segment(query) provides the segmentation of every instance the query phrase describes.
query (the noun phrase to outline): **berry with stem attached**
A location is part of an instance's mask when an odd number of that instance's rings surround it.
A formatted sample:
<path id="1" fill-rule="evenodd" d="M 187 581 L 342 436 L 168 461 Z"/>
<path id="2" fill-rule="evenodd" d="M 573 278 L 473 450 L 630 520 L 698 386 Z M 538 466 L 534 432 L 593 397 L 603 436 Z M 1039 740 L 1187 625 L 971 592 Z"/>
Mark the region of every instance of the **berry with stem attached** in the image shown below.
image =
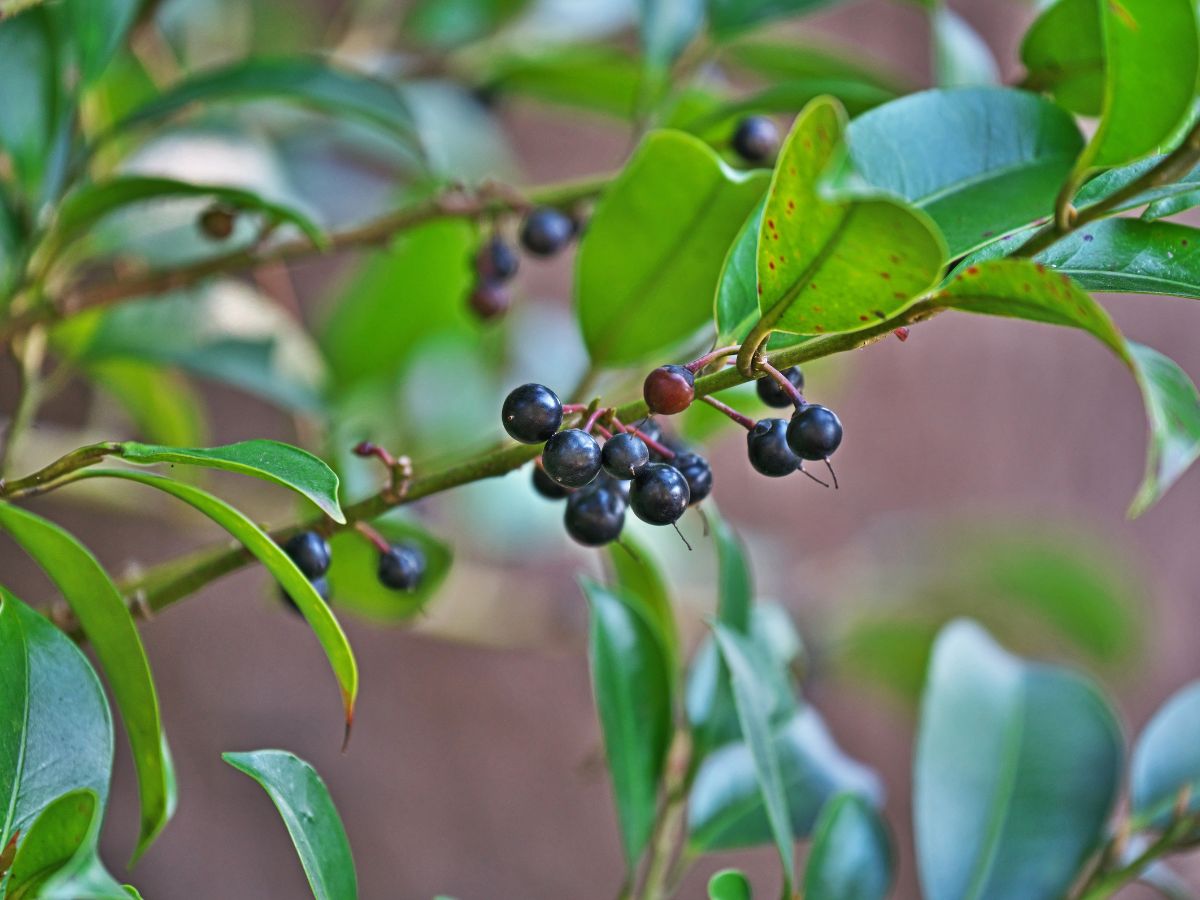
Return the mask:
<path id="1" fill-rule="evenodd" d="M 787 428 L 787 442 L 794 453 L 803 459 L 810 460 L 827 460 L 839 448 L 843 435 L 843 428 L 838 416 L 831 410 L 818 404 L 808 404 L 796 411 Z"/>
<path id="2" fill-rule="evenodd" d="M 324 537 L 311 530 L 298 533 L 289 539 L 283 546 L 283 550 L 309 580 L 317 579 L 326 574 L 331 562 L 331 549 Z"/>
<path id="3" fill-rule="evenodd" d="M 689 504 L 690 493 L 687 481 L 683 475 L 671 465 L 663 463 L 650 463 L 640 471 L 633 481 L 629 501 L 634 513 L 645 522 L 655 525 L 669 525 L 678 520 Z"/>
<path id="4" fill-rule="evenodd" d="M 426 562 L 424 554 L 417 545 L 409 543 L 394 544 L 379 555 L 378 578 L 383 586 L 392 590 L 403 591 L 414 591 L 419 585 L 425 572 Z"/>
<path id="5" fill-rule="evenodd" d="M 601 448 L 594 437 L 581 429 L 574 428 L 557 432 L 546 442 L 542 455 L 542 463 L 547 475 L 557 483 L 565 487 L 579 488 L 593 481 L 601 468 Z"/>
<path id="6" fill-rule="evenodd" d="M 575 541 L 586 546 L 600 546 L 611 542 L 619 537 L 624 524 L 627 502 L 614 483 L 606 484 L 597 479 L 596 483 L 574 493 L 568 498 L 564 515 L 564 525 L 567 532 Z"/>
<path id="7" fill-rule="evenodd" d="M 732 147 L 742 159 L 751 164 L 759 164 L 768 162 L 775 156 L 780 144 L 780 136 L 778 128 L 770 118 L 763 116 L 751 116 L 739 121 L 732 139 Z"/>
<path id="8" fill-rule="evenodd" d="M 520 236 L 521 244 L 528 252 L 541 257 L 553 256 L 562 250 L 572 238 L 575 232 L 575 225 L 569 217 L 559 210 L 549 207 L 541 207 L 533 210 L 527 215 L 521 227 Z"/>
<path id="9" fill-rule="evenodd" d="M 605 471 L 615 478 L 625 480 L 632 479 L 650 460 L 650 452 L 646 443 L 635 434 L 625 432 L 614 435 L 606 441 L 602 449 L 601 460 Z"/>
<path id="10" fill-rule="evenodd" d="M 713 475 L 711 466 L 706 458 L 694 452 L 683 452 L 676 455 L 671 464 L 684 476 L 689 488 L 689 506 L 695 506 L 707 497 L 711 492 L 713 484 Z"/>
<path id="11" fill-rule="evenodd" d="M 476 273 L 483 282 L 506 282 L 516 275 L 519 267 L 519 257 L 514 248 L 498 236 L 494 236 L 478 247 L 474 261 Z"/>
<path id="12" fill-rule="evenodd" d="M 687 367 L 676 365 L 668 365 L 657 368 L 648 374 L 643 385 L 643 396 L 651 413 L 666 415 L 673 415 L 684 411 L 689 407 L 695 397 L 694 382 L 694 375 Z"/>
<path id="13" fill-rule="evenodd" d="M 780 418 L 772 418 L 759 420 L 747 435 L 747 446 L 750 463 L 757 472 L 770 477 L 782 477 L 790 474 L 800 468 L 801 460 L 793 451 L 788 442 L 788 422 Z"/>
<path id="14" fill-rule="evenodd" d="M 540 465 L 533 465 L 532 483 L 536 492 L 547 499 L 558 500 L 568 496 L 572 491 L 560 485 L 548 476 Z"/>
<path id="15" fill-rule="evenodd" d="M 794 405 L 796 399 L 775 378 L 768 375 L 757 380 L 756 385 L 757 394 L 763 403 L 774 408 L 786 408 Z M 797 392 L 803 391 L 805 382 L 803 373 L 799 367 L 795 366 L 782 370 L 781 374 L 790 382 Z"/>
<path id="16" fill-rule="evenodd" d="M 544 442 L 557 432 L 562 423 L 563 407 L 558 397 L 553 391 L 541 384 L 529 383 L 514 389 L 505 399 L 502 409 L 502 422 L 508 435 L 521 443 L 532 444 Z"/>

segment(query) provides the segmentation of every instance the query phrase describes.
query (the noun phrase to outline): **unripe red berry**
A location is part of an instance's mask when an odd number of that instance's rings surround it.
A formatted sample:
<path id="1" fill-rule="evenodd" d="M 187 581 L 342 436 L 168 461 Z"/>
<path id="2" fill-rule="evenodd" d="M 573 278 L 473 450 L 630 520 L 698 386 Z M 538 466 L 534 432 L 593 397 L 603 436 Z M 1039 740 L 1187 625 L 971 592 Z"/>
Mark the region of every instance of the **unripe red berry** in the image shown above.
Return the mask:
<path id="1" fill-rule="evenodd" d="M 651 413 L 669 415 L 680 413 L 689 407 L 695 397 L 693 373 L 685 367 L 676 365 L 667 365 L 654 370 L 646 377 L 643 387 L 643 395 Z"/>

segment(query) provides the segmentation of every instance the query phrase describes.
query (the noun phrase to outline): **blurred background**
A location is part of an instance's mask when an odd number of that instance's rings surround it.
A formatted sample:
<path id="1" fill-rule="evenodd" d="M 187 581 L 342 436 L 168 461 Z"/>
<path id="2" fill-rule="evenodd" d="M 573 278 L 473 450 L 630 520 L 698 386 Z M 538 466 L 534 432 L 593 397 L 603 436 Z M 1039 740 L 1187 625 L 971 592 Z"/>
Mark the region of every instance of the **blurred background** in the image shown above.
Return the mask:
<path id="1" fill-rule="evenodd" d="M 981 619 L 1011 650 L 1083 666 L 1117 696 L 1127 729 L 1136 730 L 1171 691 L 1199 674 L 1194 608 L 1200 565 L 1194 545 L 1200 478 L 1193 473 L 1136 523 L 1123 515 L 1141 475 L 1145 438 L 1141 398 L 1123 366 L 1086 334 L 1005 320 L 944 316 L 911 332 L 807 369 L 809 399 L 835 406 L 846 426 L 835 493 L 798 478 L 773 483 L 751 472 L 740 434 L 693 415 L 682 427 L 706 446 L 716 474 L 715 502 L 751 545 L 760 596 L 786 605 L 805 640 L 806 693 L 847 752 L 879 770 L 887 787 L 886 813 L 901 852 L 899 897 L 917 897 L 908 802 L 913 728 L 927 645 L 940 623 L 961 614 Z M 219 757 L 220 751 L 283 746 L 314 763 L 343 812 L 365 898 L 612 898 L 620 885 L 621 855 L 587 672 L 585 607 L 576 577 L 599 570 L 597 556 L 568 544 L 557 507 L 533 495 L 527 469 L 417 504 L 410 513 L 455 559 L 424 613 L 398 621 L 345 616 L 363 679 L 353 742 L 340 754 L 339 700 L 306 624 L 283 609 L 263 572 L 250 568 L 216 583 L 143 626 L 178 770 L 180 810 L 133 877 L 146 897 L 303 897 L 306 882 L 274 809 Z M 350 499 L 376 488 L 378 471 L 346 456 L 354 441 L 371 436 L 424 465 L 484 447 L 500 437 L 498 407 L 509 386 L 534 379 L 566 391 L 581 377 L 584 355 L 570 315 L 572 253 L 549 262 L 523 258 L 514 310 L 502 325 L 480 325 L 466 312 L 467 256 L 475 238 L 452 224 L 420 231 L 391 249 L 276 266 L 105 320 L 90 337 L 96 372 L 108 373 L 107 392 L 72 383 L 50 404 L 17 469 L 24 470 L 85 439 L 135 437 L 140 429 L 118 405 L 122 366 L 155 364 L 196 377 L 173 383 L 174 436 L 205 434 L 210 443 L 274 436 L 340 455 Z M 449 176 L 533 185 L 617 168 L 630 148 L 628 123 L 521 92 L 519 65 L 494 70 L 472 49 L 449 71 L 429 48 L 455 44 L 473 28 L 455 1 L 425 3 L 413 14 L 393 2 L 166 0 L 110 102 L 124 103 L 139 82 L 260 53 L 327 49 L 385 75 L 409 72 L 407 93 L 433 161 Z M 367 219 L 403 200 L 408 160 L 370 134 L 346 133 L 309 114 L 258 107 L 191 123 L 139 148 L 126 165 L 201 181 L 266 184 L 331 228 Z M 118 576 L 221 538 L 192 515 L 111 486 L 104 496 L 55 496 L 36 507 L 80 536 Z M 914 86 L 931 83 L 928 18 L 916 4 L 862 0 L 772 30 L 771 39 L 832 44 Z M 690 555 L 673 533 L 636 532 L 670 572 L 682 625 L 694 644 L 713 605 L 713 550 L 692 513 L 680 524 L 696 548 Z M 627 27 L 624 3 L 547 0 L 526 5 L 503 38 L 513 60 L 529 47 Z M 1111 296 L 1103 300 L 1127 335 L 1160 349 L 1200 378 L 1200 353 L 1190 301 Z M 175 206 L 110 223 L 94 240 L 129 246 L 162 263 L 208 252 L 194 232 L 195 209 Z M 987 40 L 1005 82 L 1020 80 L 1016 46 L 1034 11 L 1026 4 L 966 0 L 949 4 Z M 136 792 L 126 747 L 121 743 L 105 848 L 115 872 L 135 840 Z M 713 869 L 736 863 L 767 887 L 778 877 L 771 848 L 702 860 L 680 894 L 697 897 Z M 266 523 L 286 522 L 297 512 L 275 491 L 231 478 L 213 484 Z M 29 600 L 52 597 L 49 585 L 7 540 L 0 547 L 4 583 Z M 348 379 L 324 439 L 313 407 L 328 378 Z M 176 324 L 180 345 L 142 344 L 152 315 Z M 607 400 L 631 397 L 637 381 L 601 382 Z M 399 37 L 407 14 L 425 44 Z M 350 377 L 384 367 L 397 360 L 386 380 Z M 4 371 L 0 402 L 12 404 L 12 377 Z M 203 423 L 184 401 L 195 391 Z"/>

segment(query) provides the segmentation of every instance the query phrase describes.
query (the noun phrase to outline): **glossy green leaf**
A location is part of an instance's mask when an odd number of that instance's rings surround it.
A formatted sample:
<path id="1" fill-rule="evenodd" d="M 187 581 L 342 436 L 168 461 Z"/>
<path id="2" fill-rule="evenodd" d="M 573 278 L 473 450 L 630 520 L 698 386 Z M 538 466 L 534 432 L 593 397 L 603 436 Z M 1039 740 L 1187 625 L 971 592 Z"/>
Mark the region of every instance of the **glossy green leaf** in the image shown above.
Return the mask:
<path id="1" fill-rule="evenodd" d="M 147 849 L 170 818 L 175 807 L 174 786 L 163 733 L 158 700 L 144 646 L 124 599 L 95 557 L 69 533 L 53 523 L 16 506 L 0 502 L 0 525 L 42 568 L 68 602 L 93 647 L 108 680 L 129 737 L 139 789 L 141 822 L 135 860 Z"/>
<path id="2" fill-rule="evenodd" d="M 919 870 L 925 896 L 933 900 L 967 897 L 1024 900 L 1050 900 L 1065 895 L 1083 862 L 1100 841 L 1120 788 L 1123 741 L 1115 715 L 1102 693 L 1083 677 L 1058 667 L 1027 663 L 1006 653 L 976 624 L 961 620 L 946 627 L 937 641 L 923 701 L 914 762 L 914 820 Z"/>
<path id="3" fill-rule="evenodd" d="M 1130 765 L 1130 786 L 1132 814 L 1139 826 L 1165 827 L 1171 821 L 1183 791 L 1188 795 L 1186 812 L 1193 813 L 1200 809 L 1200 682 L 1193 682 L 1176 693 L 1156 712 L 1139 737 L 1133 750 Z"/>
<path id="4" fill-rule="evenodd" d="M 265 480 L 289 488 L 307 498 L 335 522 L 342 523 L 346 521 L 338 499 L 339 477 L 323 460 L 300 448 L 274 440 L 255 439 L 213 448 L 170 447 L 130 442 L 120 444 L 118 455 L 128 462 L 143 465 L 161 464 L 194 466 L 231 471 Z"/>
<path id="5" fill-rule="evenodd" d="M 267 223 L 287 223 L 296 226 L 319 248 L 325 245 L 325 236 L 312 220 L 292 208 L 271 202 L 252 192 L 239 188 L 216 185 L 198 184 L 167 178 L 125 175 L 83 186 L 66 197 L 60 206 L 55 221 L 55 240 L 61 245 L 73 240 L 111 212 L 141 202 L 176 198 L 211 197 L 239 209 L 261 214 Z"/>
<path id="6" fill-rule="evenodd" d="M 327 577 L 330 585 L 332 602 L 340 609 L 382 624 L 397 624 L 409 621 L 424 611 L 448 574 L 453 558 L 451 548 L 414 523 L 393 516 L 373 522 L 377 530 L 392 543 L 406 542 L 417 545 L 425 557 L 426 567 L 419 587 L 411 592 L 390 590 L 382 585 L 377 576 L 379 553 L 362 535 L 350 530 L 337 532 L 330 539 L 332 561 Z"/>
<path id="7" fill-rule="evenodd" d="M 405 34 L 423 43 L 442 48 L 451 47 L 482 38 L 495 30 L 518 13 L 527 5 L 525 0 L 419 0 L 406 11 L 404 21 Z"/>
<path id="8" fill-rule="evenodd" d="M 1037 261 L 1056 271 L 1066 274 L 1087 290 L 1100 292 L 1157 294 L 1180 297 L 1200 298 L 1200 230 L 1179 224 L 1124 218 L 1114 218 L 1096 222 L 1065 237 L 1037 256 Z"/>
<path id="9" fill-rule="evenodd" d="M 660 643 L 671 674 L 673 687 L 678 679 L 680 664 L 679 636 L 670 594 L 663 576 L 649 550 L 645 545 L 628 535 L 623 535 L 620 544 L 612 546 L 609 556 L 615 577 L 615 585 L 626 602 L 634 606 L 656 635 Z"/>
<path id="10" fill-rule="evenodd" d="M 202 399 L 185 378 L 178 373 L 165 368 L 127 359 L 108 359 L 88 364 L 85 369 L 88 380 L 113 397 L 131 419 L 138 435 L 148 441 L 175 446 L 194 446 L 206 443 L 208 432 Z"/>
<path id="11" fill-rule="evenodd" d="M 1142 218 L 1148 221 L 1153 221 L 1170 217 L 1192 209 L 1200 205 L 1200 190 L 1195 190 L 1187 191 L 1182 190 L 1172 195 L 1156 200 L 1147 207 L 1143 214 Z"/>
<path id="12" fill-rule="evenodd" d="M 742 872 L 732 869 L 727 869 L 715 873 L 710 879 L 707 887 L 709 900 L 752 900 L 752 893 L 749 881 Z"/>
<path id="13" fill-rule="evenodd" d="M 1200 165 L 1175 180 L 1149 188 L 1118 203 L 1111 208 L 1114 213 L 1150 204 L 1162 210 L 1170 210 L 1177 203 L 1179 208 L 1151 215 L 1147 213 L 1146 218 L 1160 218 L 1186 208 L 1186 201 L 1181 199 L 1200 191 Z M 1074 205 L 1079 209 L 1085 209 L 1107 198 L 1140 178 L 1164 159 L 1161 155 L 1151 157 L 1117 168 L 1103 172 L 1086 182 L 1076 195 Z"/>
<path id="14" fill-rule="evenodd" d="M 272 98 L 292 101 L 338 116 L 352 117 L 371 123 L 409 143 L 415 143 L 415 133 L 411 113 L 400 92 L 386 82 L 315 59 L 301 58 L 254 59 L 195 74 L 170 88 L 123 119 L 116 128 L 122 130 L 161 122 L 194 105 Z"/>
<path id="15" fill-rule="evenodd" d="M 86 658 L 69 638 L 42 616 L 0 588 L 0 847 L 7 846 L 13 835 L 26 834 L 39 814 L 62 794 L 78 789 L 91 790 L 103 805 L 107 797 L 113 758 L 113 725 L 100 683 Z"/>
<path id="16" fill-rule="evenodd" d="M 1121 165 L 1160 150 L 1179 129 L 1192 111 L 1200 68 L 1200 32 L 1194 0 L 1123 0 L 1119 3 L 1098 2 L 1104 50 L 1104 101 L 1100 124 L 1079 161 L 1076 170 Z"/>
<path id="17" fill-rule="evenodd" d="M 671 675 L 661 643 L 653 628 L 627 598 L 586 579 L 582 585 L 590 606 L 589 653 L 592 681 L 612 783 L 627 866 L 633 871 L 650 837 L 656 813 L 658 791 L 672 735 Z"/>
<path id="18" fill-rule="evenodd" d="M 836 0 L 707 0 L 708 19 L 711 30 L 718 39 L 724 40 L 752 26 L 780 17 L 802 14 L 832 4 Z"/>
<path id="19" fill-rule="evenodd" d="M 1097 116 L 1103 107 L 1105 88 L 1105 63 L 1103 38 L 1097 0 L 1059 0 L 1044 11 L 1026 33 L 1020 49 L 1020 58 L 1028 70 L 1025 85 L 1031 89 L 1051 93 L 1062 106 L 1081 115 Z"/>
<path id="20" fill-rule="evenodd" d="M 1052 213 L 1056 196 L 1084 144 L 1073 118 L 1056 105 L 1034 95 L 1001 87 L 928 91 L 904 97 L 861 116 L 850 124 L 847 133 L 852 169 L 870 185 L 903 197 L 930 216 L 945 236 L 951 258 L 960 256 L 1013 230 Z"/>
<path id="21" fill-rule="evenodd" d="M 882 900 L 886 897 L 893 878 L 893 856 L 886 828 L 875 809 L 859 795 L 848 793 L 835 797 L 826 804 L 814 829 L 813 845 L 809 855 L 804 878 L 804 895 L 807 900 Z"/>
<path id="22" fill-rule="evenodd" d="M 938 5 L 930 11 L 934 56 L 934 67 L 937 84 L 944 88 L 966 87 L 996 84 L 999 80 L 999 73 L 996 61 L 986 41 L 960 16 L 946 6 Z"/>
<path id="23" fill-rule="evenodd" d="M 675 131 L 651 132 L 599 202 L 581 243 L 576 270 L 576 305 L 585 342 L 594 364 L 607 365 L 636 362 L 665 350 L 696 332 L 711 314 L 710 302 L 725 252 L 766 185 L 765 172 L 736 172 L 725 165 L 707 146 L 691 136 Z"/>
<path id="24" fill-rule="evenodd" d="M 890 197 L 836 201 L 823 200 L 818 186 L 826 169 L 842 155 L 845 113 L 836 102 L 826 98 L 811 102 L 798 117 L 779 157 L 763 213 L 757 252 L 758 303 L 764 328 L 802 334 L 857 331 L 902 309 L 939 279 L 946 248 L 932 223 L 923 214 Z"/>
<path id="25" fill-rule="evenodd" d="M 71 900 L 129 900 L 131 894 L 114 880 L 103 867 L 97 855 L 97 844 L 103 813 L 103 806 L 97 794 L 88 788 L 64 793 L 45 808 L 28 831 L 13 862 L 11 873 L 6 885 L 5 900 Z"/>
<path id="26" fill-rule="evenodd" d="M 345 714 L 347 739 L 353 721 L 354 705 L 358 688 L 358 672 L 355 658 L 344 633 L 327 605 L 292 561 L 268 535 L 248 517 L 223 501 L 195 487 L 159 475 L 129 470 L 87 469 L 76 474 L 76 479 L 113 478 L 129 480 L 163 491 L 190 505 L 222 527 L 262 563 L 292 599 L 311 627 L 327 658 L 340 687 Z"/>
<path id="27" fill-rule="evenodd" d="M 251 777 L 262 786 L 280 813 L 294 844 L 316 900 L 354 900 L 358 894 L 357 881 L 351 850 L 342 822 L 326 786 L 312 766 L 290 753 L 282 750 L 261 750 L 248 752 L 226 752 L 221 756 L 229 765 Z"/>
<path id="28" fill-rule="evenodd" d="M 785 893 L 789 893 L 796 880 L 793 842 L 794 836 L 787 785 L 784 779 L 781 757 L 772 732 L 770 720 L 772 697 L 769 677 L 764 677 L 761 662 L 756 659 L 755 646 L 747 637 L 720 623 L 715 623 L 713 629 L 718 649 L 729 671 L 734 700 L 743 737 L 751 759 L 760 797 L 783 868 Z M 694 838 L 699 830 L 689 826 Z"/>

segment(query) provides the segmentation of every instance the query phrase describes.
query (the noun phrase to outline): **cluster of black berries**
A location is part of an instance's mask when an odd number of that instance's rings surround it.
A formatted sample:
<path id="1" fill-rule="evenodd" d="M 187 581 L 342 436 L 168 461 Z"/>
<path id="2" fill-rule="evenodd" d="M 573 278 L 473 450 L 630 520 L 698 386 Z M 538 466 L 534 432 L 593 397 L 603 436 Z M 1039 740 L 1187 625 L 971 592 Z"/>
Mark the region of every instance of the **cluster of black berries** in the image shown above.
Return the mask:
<path id="1" fill-rule="evenodd" d="M 511 391 L 502 407 L 502 422 L 507 433 L 520 443 L 545 445 L 533 471 L 533 485 L 539 493 L 550 499 L 566 499 L 564 522 L 568 534 L 582 545 L 601 546 L 619 538 L 628 508 L 649 525 L 673 525 L 688 507 L 702 501 L 712 490 L 712 470 L 703 456 L 663 444 L 661 431 L 652 422 L 635 429 L 621 425 L 609 411 L 599 411 L 579 428 L 561 428 L 565 412 L 582 413 L 581 407 L 564 407 L 553 390 L 539 384 L 526 384 Z M 612 432 L 597 423 L 603 419 L 615 428 Z M 591 433 L 594 428 L 604 440 L 603 444 Z"/>
<path id="2" fill-rule="evenodd" d="M 474 260 L 476 282 L 468 299 L 470 307 L 477 317 L 485 321 L 502 316 L 511 308 L 512 296 L 508 284 L 519 269 L 519 257 L 515 248 L 495 233 L 478 248 Z M 529 212 L 522 223 L 519 235 L 521 246 L 526 252 L 539 257 L 555 256 L 578 234 L 579 226 L 577 220 L 554 207 L 538 207 Z"/>
<path id="3" fill-rule="evenodd" d="M 327 540 L 315 531 L 304 531 L 293 536 L 283 546 L 283 550 L 312 584 L 315 590 L 327 603 L 330 599 L 330 589 L 326 574 L 331 563 L 331 549 Z M 397 591 L 412 592 L 419 587 L 425 573 L 426 561 L 421 548 L 412 543 L 398 543 L 381 549 L 378 567 L 378 578 L 385 587 Z M 281 589 L 283 600 L 295 611 L 299 610 L 293 599 Z"/>

